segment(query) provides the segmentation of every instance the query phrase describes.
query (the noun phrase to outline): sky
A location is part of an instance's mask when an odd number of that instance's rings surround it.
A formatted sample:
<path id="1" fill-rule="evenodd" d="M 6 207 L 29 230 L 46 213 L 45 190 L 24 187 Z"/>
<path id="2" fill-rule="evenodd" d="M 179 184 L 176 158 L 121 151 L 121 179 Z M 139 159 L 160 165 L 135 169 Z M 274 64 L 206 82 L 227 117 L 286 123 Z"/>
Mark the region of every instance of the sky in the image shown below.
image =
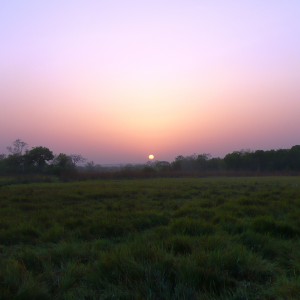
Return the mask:
<path id="1" fill-rule="evenodd" d="M 79 154 L 96 163 L 105 164 L 146 162 L 149 154 L 154 154 L 156 159 L 171 161 L 177 156 L 206 153 L 221 157 L 230 152 L 243 149 L 258 150 L 289 148 L 300 143 L 300 0 L 247 0 L 243 1 L 203 0 L 53 0 L 49 1 L 29 0 L 0 0 L 0 153 L 7 153 L 6 147 L 18 138 L 24 141 L 31 147 L 44 146 L 56 153 Z"/>

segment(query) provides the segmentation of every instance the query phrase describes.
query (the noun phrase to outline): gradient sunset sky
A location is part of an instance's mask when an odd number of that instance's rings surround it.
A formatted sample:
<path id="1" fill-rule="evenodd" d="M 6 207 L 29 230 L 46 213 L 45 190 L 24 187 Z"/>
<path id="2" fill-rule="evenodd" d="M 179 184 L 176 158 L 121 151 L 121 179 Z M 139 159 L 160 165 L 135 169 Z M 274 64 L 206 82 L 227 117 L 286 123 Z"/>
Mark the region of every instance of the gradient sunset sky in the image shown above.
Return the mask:
<path id="1" fill-rule="evenodd" d="M 29 0 L 0 0 L 0 153 L 7 153 L 6 149 L 15 139 L 20 138 L 31 146 L 47 146 L 55 153 L 77 153 L 99 164 L 120 163 L 139 163 L 147 161 L 148 154 L 153 153 L 158 160 L 172 160 L 178 155 L 189 155 L 195 153 L 209 153 L 215 156 L 223 156 L 229 152 L 242 149 L 272 149 L 287 148 L 300 143 L 300 0 L 254 0 L 248 1 L 178 0 L 102 0 L 53 0 L 49 1 Z"/>

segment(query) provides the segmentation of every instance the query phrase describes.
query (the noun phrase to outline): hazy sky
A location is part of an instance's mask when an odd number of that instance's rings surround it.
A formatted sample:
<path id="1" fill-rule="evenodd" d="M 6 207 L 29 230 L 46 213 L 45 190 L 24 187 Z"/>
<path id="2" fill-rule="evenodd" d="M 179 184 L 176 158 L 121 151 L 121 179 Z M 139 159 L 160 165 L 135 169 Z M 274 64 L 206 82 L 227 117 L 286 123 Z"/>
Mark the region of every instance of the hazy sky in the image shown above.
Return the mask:
<path id="1" fill-rule="evenodd" d="M 47 146 L 56 153 L 79 153 L 97 163 L 145 162 L 151 152 L 160 160 L 173 160 L 178 154 L 209 153 L 216 157 L 240 149 L 270 149 L 287 148 L 300 143 L 300 0 L 251 0 L 245 1 L 177 0 L 97 0 L 53 0 L 49 1 L 31 0 L 0 0 L 0 153 L 18 137 L 32 146 Z"/>

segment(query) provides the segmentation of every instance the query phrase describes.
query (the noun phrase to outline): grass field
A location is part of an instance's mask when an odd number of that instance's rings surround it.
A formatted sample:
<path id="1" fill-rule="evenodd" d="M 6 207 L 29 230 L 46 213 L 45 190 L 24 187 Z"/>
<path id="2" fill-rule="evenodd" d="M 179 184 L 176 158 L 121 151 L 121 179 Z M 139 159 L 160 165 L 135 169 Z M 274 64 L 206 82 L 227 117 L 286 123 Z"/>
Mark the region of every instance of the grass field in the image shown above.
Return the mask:
<path id="1" fill-rule="evenodd" d="M 43 183 L 0 186 L 0 299 L 197 299 L 300 299 L 300 177 L 270 177 L 263 178 L 156 179 L 141 180 L 111 180 L 64 183 Z"/>

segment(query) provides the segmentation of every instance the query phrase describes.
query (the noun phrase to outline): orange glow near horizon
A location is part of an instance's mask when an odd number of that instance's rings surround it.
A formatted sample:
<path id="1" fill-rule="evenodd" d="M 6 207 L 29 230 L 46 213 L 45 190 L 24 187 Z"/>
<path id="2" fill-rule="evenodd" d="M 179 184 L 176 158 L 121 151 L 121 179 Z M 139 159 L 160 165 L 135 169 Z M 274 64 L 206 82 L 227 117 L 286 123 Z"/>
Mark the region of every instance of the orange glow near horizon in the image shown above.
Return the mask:
<path id="1" fill-rule="evenodd" d="M 79 2 L 74 4 L 70 11 L 67 4 L 56 1 L 37 4 L 31 0 L 25 5 L 28 13 L 24 15 L 22 3 L 12 5 L 8 1 L 0 11 L 0 35 L 2 39 L 0 54 L 0 137 L 0 154 L 6 152 L 6 147 L 19 137 L 31 146 L 44 145 L 56 152 L 79 153 L 97 163 L 134 163 L 145 162 L 148 151 L 155 153 L 159 159 L 170 161 L 178 155 L 189 155 L 195 153 L 210 153 L 214 156 L 222 156 L 229 152 L 246 148 L 254 149 L 287 148 L 299 143 L 300 93 L 299 77 L 300 71 L 300 41 L 294 38 L 300 34 L 299 3 L 269 3 L 256 0 L 238 5 L 234 3 L 203 3 L 192 1 L 185 3 L 155 0 L 150 3 L 116 1 L 118 5 L 94 1 L 89 5 Z"/>
<path id="2" fill-rule="evenodd" d="M 15 106 L 5 108 L 5 114 L 14 116 L 18 123 L 11 119 L 10 130 L 16 137 L 21 137 L 33 147 L 42 144 L 58 152 L 77 152 L 89 157 L 104 157 L 105 161 L 118 162 L 118 157 L 125 158 L 127 162 L 136 161 L 144 162 L 143 156 L 147 149 L 153 149 L 164 160 L 169 160 L 180 154 L 185 154 L 209 152 L 213 149 L 214 155 L 218 155 L 241 148 L 251 148 L 258 147 L 266 142 L 272 146 L 272 139 L 276 137 L 275 133 L 270 136 L 270 130 L 283 131 L 282 127 L 289 131 L 288 123 L 297 121 L 298 113 L 295 109 L 290 113 L 288 101 L 282 101 L 286 96 L 293 104 L 293 95 L 274 91 L 271 96 L 262 90 L 246 95 L 244 91 L 228 91 L 221 90 L 218 95 L 215 90 L 210 96 L 209 91 L 199 91 L 190 89 L 186 101 L 183 94 L 176 93 L 170 88 L 140 91 L 132 89 L 126 92 L 122 89 L 113 93 L 107 90 L 100 93 L 95 89 L 88 99 L 84 100 L 84 88 L 77 87 L 80 92 L 56 89 L 55 95 L 61 102 L 51 101 L 53 94 L 50 88 L 44 88 L 39 91 L 28 83 L 25 90 L 20 90 L 10 99 L 16 98 Z M 102 99 L 97 106 L 97 99 L 101 98 L 102 93 L 107 100 L 107 104 L 103 105 Z M 253 98 L 264 98 L 265 102 L 253 102 Z M 27 106 L 19 106 L 23 102 L 32 104 Z M 268 118 L 265 118 L 265 113 L 268 109 Z M 38 104 L 43 98 L 43 105 Z M 299 102 L 296 107 L 300 109 Z M 176 89 L 180 87 L 178 82 Z"/>

